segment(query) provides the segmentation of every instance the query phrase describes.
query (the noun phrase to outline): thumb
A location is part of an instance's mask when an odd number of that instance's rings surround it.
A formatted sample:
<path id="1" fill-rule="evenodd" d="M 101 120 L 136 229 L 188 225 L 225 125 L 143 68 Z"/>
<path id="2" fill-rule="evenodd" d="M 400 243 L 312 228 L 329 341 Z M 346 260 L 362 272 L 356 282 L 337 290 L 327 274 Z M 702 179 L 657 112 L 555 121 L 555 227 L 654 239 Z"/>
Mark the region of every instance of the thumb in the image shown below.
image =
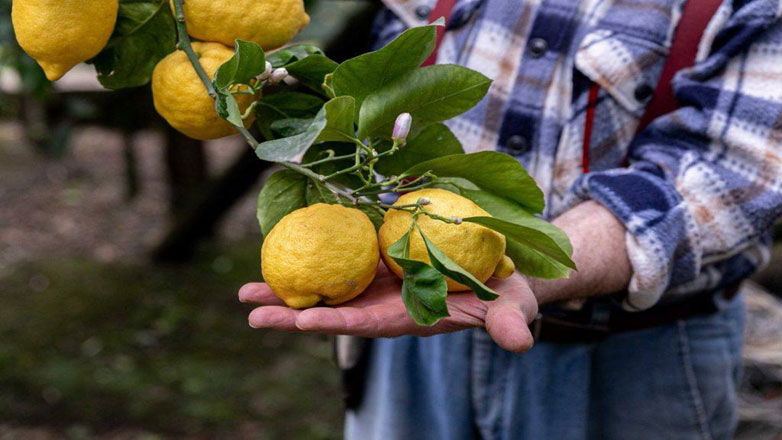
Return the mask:
<path id="1" fill-rule="evenodd" d="M 508 351 L 519 353 L 527 351 L 532 348 L 534 341 L 529 328 L 529 324 L 520 306 L 506 301 L 500 302 L 503 299 L 498 299 L 496 304 L 492 304 L 487 311 L 486 320 L 486 327 L 489 334 L 494 341 L 502 348 Z"/>

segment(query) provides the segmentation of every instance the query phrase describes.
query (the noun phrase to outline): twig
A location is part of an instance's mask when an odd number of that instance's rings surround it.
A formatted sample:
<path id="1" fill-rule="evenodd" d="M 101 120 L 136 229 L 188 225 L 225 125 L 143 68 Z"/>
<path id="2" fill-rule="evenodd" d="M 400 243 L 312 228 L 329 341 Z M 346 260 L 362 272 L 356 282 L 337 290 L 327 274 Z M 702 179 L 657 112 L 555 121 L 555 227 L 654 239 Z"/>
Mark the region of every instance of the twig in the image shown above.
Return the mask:
<path id="1" fill-rule="evenodd" d="M 201 65 L 199 59 L 198 55 L 194 52 L 190 38 L 186 28 L 185 17 L 183 10 L 183 0 L 174 0 L 176 16 L 176 24 L 179 41 L 177 45 L 178 48 L 184 50 L 187 56 L 194 68 L 201 81 L 204 85 L 210 97 L 214 99 L 217 95 L 211 80 L 206 72 Z"/>

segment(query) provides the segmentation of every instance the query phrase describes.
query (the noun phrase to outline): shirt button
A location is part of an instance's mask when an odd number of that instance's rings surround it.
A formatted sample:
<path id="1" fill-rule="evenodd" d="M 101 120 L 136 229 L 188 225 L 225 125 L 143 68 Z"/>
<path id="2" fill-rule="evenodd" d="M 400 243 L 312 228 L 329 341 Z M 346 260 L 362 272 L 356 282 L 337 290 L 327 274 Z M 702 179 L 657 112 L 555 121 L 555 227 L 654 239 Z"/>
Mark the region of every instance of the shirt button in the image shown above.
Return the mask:
<path id="1" fill-rule="evenodd" d="M 428 19 L 430 14 L 431 14 L 432 9 L 430 7 L 426 6 L 420 6 L 415 9 L 415 11 L 416 15 L 421 19 Z"/>
<path id="2" fill-rule="evenodd" d="M 545 39 L 541 38 L 534 38 L 529 41 L 528 47 L 530 52 L 533 57 L 538 58 L 544 56 L 548 49 L 548 43 Z"/>
<path id="3" fill-rule="evenodd" d="M 527 150 L 528 144 L 527 139 L 520 135 L 514 135 L 509 137 L 506 143 L 506 147 L 511 150 L 515 152 L 522 152 Z"/>
<path id="4" fill-rule="evenodd" d="M 654 93 L 654 89 L 648 84 L 642 83 L 635 88 L 634 92 L 634 96 L 636 100 L 643 103 L 647 101 L 651 98 Z"/>

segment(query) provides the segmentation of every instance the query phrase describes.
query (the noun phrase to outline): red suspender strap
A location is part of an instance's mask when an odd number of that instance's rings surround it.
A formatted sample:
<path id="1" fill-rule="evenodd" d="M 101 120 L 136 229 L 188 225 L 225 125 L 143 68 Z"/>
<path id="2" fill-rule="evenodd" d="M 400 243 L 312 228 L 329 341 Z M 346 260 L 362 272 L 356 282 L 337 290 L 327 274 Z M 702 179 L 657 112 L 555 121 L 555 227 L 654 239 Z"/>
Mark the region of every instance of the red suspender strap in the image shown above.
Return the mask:
<path id="1" fill-rule="evenodd" d="M 452 13 L 456 3 L 456 0 L 438 0 L 429 17 L 429 21 L 433 22 L 441 17 L 445 18 L 446 26 L 437 28 L 437 36 L 435 48 L 429 57 L 424 62 L 422 66 L 434 65 L 436 63 L 441 43 L 444 35 L 445 29 L 450 21 Z"/>
<path id="2" fill-rule="evenodd" d="M 675 31 L 673 38 L 669 56 L 664 66 L 653 97 L 639 123 L 637 131 L 640 131 L 647 127 L 650 122 L 658 117 L 676 110 L 680 106 L 673 93 L 672 81 L 675 74 L 679 71 L 694 66 L 699 45 L 708 24 L 724 0 L 688 0 L 685 4 L 680 21 Z"/>
<path id="3" fill-rule="evenodd" d="M 590 166 L 590 146 L 594 123 L 594 115 L 598 97 L 599 85 L 593 82 L 589 89 L 588 101 L 586 111 L 586 121 L 583 135 L 582 158 L 582 169 L 584 173 L 588 173 Z"/>
<path id="4" fill-rule="evenodd" d="M 644 129 L 655 119 L 665 114 L 675 111 L 679 106 L 673 92 L 672 81 L 675 74 L 679 71 L 694 65 L 699 45 L 708 24 L 724 0 L 688 0 L 683 8 L 682 15 L 674 33 L 669 54 L 654 92 L 654 96 L 640 120 L 636 133 Z M 582 162 L 584 173 L 589 171 L 589 148 L 591 140 L 592 126 L 594 122 L 594 105 L 597 99 L 595 90 L 595 101 L 592 101 L 593 88 L 598 88 L 597 84 L 593 84 L 590 90 L 590 99 L 587 110 L 584 134 L 584 155 Z"/>

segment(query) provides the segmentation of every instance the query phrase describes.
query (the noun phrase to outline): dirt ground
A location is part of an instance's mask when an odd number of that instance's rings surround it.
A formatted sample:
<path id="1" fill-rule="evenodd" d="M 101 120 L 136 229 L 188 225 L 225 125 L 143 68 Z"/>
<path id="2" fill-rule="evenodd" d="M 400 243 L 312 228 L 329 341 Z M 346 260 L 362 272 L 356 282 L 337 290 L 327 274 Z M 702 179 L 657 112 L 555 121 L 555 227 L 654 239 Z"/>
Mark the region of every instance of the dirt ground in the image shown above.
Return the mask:
<path id="1" fill-rule="evenodd" d="M 24 141 L 22 129 L 17 123 L 0 121 L 0 248 L 0 271 L 20 262 L 60 255 L 92 257 L 101 261 L 134 260 L 144 259 L 148 251 L 162 238 L 167 226 L 167 193 L 160 134 L 152 132 L 140 132 L 134 138 L 142 191 L 133 201 L 126 201 L 120 136 L 114 132 L 95 127 L 83 127 L 75 130 L 68 155 L 60 159 L 45 159 Z M 254 205 L 255 191 L 251 191 L 222 224 L 220 236 L 230 241 L 258 234 Z M 216 176 L 245 146 L 239 139 L 233 138 L 206 144 L 211 174 Z"/>

